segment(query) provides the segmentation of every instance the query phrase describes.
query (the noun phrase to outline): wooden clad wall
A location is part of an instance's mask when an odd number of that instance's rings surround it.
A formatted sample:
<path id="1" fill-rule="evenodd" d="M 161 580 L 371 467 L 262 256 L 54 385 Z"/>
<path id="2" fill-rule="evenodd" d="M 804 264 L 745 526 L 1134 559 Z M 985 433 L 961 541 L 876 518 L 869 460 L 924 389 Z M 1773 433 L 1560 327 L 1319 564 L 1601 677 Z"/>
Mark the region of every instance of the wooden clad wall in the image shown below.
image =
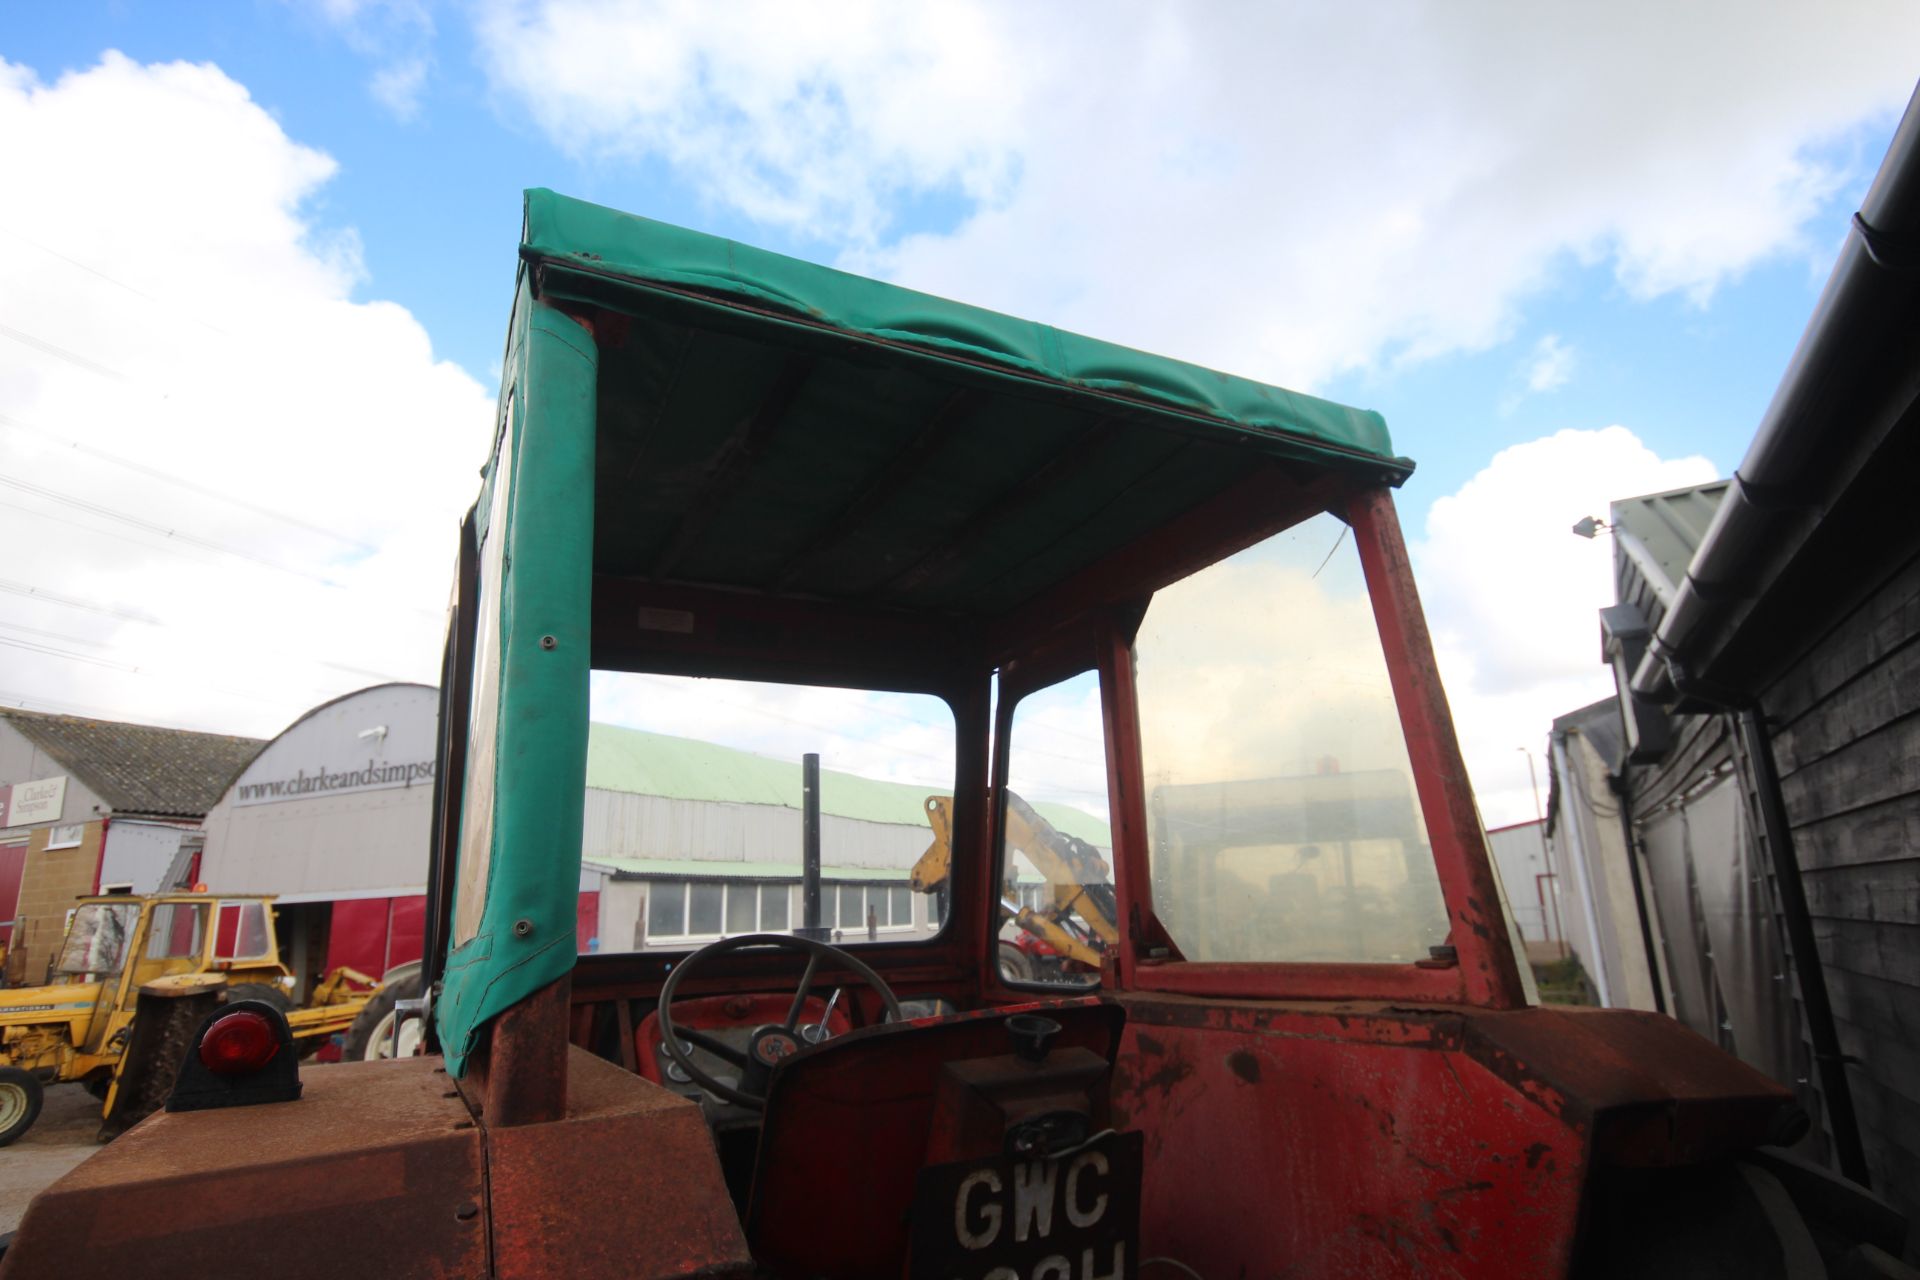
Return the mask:
<path id="1" fill-rule="evenodd" d="M 1920 1213 L 1920 559 L 1908 561 L 1776 680 L 1761 699 L 1772 728 L 1777 768 L 1842 1048 L 1860 1061 L 1849 1071 L 1874 1190 L 1910 1213 Z"/>

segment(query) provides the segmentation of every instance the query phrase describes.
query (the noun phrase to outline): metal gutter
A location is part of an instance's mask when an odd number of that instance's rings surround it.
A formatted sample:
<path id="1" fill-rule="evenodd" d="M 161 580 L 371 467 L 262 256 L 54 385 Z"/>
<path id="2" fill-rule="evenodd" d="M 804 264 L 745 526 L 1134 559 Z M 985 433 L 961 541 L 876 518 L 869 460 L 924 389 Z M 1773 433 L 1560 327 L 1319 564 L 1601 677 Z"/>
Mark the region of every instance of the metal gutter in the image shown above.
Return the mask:
<path id="1" fill-rule="evenodd" d="M 1716 639 L 1736 617 L 1736 608 L 1758 598 L 1819 522 L 1830 500 L 1879 441 L 1828 428 L 1839 409 L 1860 402 L 1861 391 L 1885 384 L 1884 339 L 1895 316 L 1909 311 L 1920 288 L 1920 94 L 1916 90 L 1859 212 L 1802 339 L 1680 587 L 1631 681 L 1635 694 L 1667 700 L 1704 666 L 1698 649 Z"/>

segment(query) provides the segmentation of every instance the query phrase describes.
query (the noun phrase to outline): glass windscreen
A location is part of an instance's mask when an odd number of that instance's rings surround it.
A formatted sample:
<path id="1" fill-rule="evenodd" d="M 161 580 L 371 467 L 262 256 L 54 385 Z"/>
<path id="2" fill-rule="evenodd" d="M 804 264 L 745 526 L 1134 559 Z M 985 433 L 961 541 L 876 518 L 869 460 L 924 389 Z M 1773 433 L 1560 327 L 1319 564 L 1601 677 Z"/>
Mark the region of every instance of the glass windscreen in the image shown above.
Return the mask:
<path id="1" fill-rule="evenodd" d="M 955 721 L 946 702 L 930 695 L 596 670 L 592 685 L 577 941 L 582 953 L 690 949 L 721 938 L 757 933 L 800 934 L 843 945 L 920 939 L 937 933 L 946 920 L 946 831 L 933 820 L 952 795 L 956 754 Z M 803 756 L 819 755 L 819 894 L 811 903 L 804 890 Z"/>
<path id="2" fill-rule="evenodd" d="M 118 974 L 124 964 L 131 935 L 138 918 L 138 903 L 123 904 L 83 904 L 74 910 L 56 965 L 56 972 L 66 976 Z"/>
<path id="3" fill-rule="evenodd" d="M 1346 524 L 1322 514 L 1156 593 L 1136 639 L 1135 653 L 1154 908 L 1187 959 L 1214 961 L 1412 962 L 1446 941 L 1447 919 L 1361 564 Z"/>
<path id="4" fill-rule="evenodd" d="M 1008 770 L 1000 880 L 1002 888 L 998 952 L 999 975 L 1008 982 L 1082 986 L 1096 985 L 1107 948 L 1117 944 L 1117 913 L 1112 876 L 1105 745 L 1097 676 L 1089 672 L 1028 694 L 1014 707 L 1008 738 Z"/>

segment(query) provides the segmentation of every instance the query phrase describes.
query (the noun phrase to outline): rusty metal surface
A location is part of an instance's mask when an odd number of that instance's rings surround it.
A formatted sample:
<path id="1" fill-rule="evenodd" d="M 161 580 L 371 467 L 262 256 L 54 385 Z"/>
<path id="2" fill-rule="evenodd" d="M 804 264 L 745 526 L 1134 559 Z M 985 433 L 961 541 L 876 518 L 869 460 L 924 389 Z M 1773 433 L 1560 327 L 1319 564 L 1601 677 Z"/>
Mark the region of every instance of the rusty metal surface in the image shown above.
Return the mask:
<path id="1" fill-rule="evenodd" d="M 1710 1161 L 1763 1142 L 1790 1093 L 1665 1017 L 1628 1011 L 1248 1002 L 1123 993 L 1129 1022 L 1114 1080 L 1114 1120 L 1147 1133 L 1141 1248 L 1147 1256 L 1172 1256 L 1205 1275 L 1361 1276 L 1552 1276 L 1565 1274 L 1575 1243 L 1581 1205 L 1594 1165 L 1671 1166 Z"/>
<path id="2" fill-rule="evenodd" d="M 487 1274 L 481 1137 L 435 1058 L 311 1067 L 303 1073 L 306 1090 L 300 1101 L 209 1111 L 155 1114 L 42 1193 L 31 1206 L 0 1269 L 3 1280 L 225 1275 L 257 1254 L 260 1272 L 280 1280 L 360 1274 L 452 1280 Z"/>
<path id="3" fill-rule="evenodd" d="M 575 1047 L 568 1056 L 569 1092 L 566 1116 L 557 1122 L 490 1129 L 487 1134 L 494 1274 L 504 1280 L 526 1277 L 651 1277 L 748 1275 L 752 1263 L 699 1106 Z"/>
<path id="4" fill-rule="evenodd" d="M 1792 1092 L 1667 1016 L 1639 1011 L 1542 1007 L 1517 1016 L 1472 1018 L 1466 1022 L 1463 1044 L 1469 1054 L 1520 1093 L 1575 1124 L 1592 1127 L 1597 1157 L 1609 1163 L 1642 1166 L 1686 1164 L 1721 1157 L 1778 1139 L 1776 1127 L 1795 1104 Z"/>
<path id="5" fill-rule="evenodd" d="M 568 976 L 564 976 L 501 1013 L 488 1028 L 482 1047 L 470 1056 L 463 1092 L 491 1129 L 559 1120 L 566 1114 L 571 1011 Z"/>
<path id="6" fill-rule="evenodd" d="M 1402 1010 L 1383 1005 L 1305 1007 L 1122 996 L 1129 1015 L 1125 1047 L 1114 1076 L 1114 1123 L 1144 1130 L 1147 1145 L 1141 1233 L 1141 1254 L 1175 1258 L 1205 1276 L 1375 1277 L 1563 1275 L 1572 1249 L 1586 1156 L 1585 1135 L 1543 1107 L 1532 1105 L 1462 1050 L 1464 1016 L 1452 1010 Z"/>

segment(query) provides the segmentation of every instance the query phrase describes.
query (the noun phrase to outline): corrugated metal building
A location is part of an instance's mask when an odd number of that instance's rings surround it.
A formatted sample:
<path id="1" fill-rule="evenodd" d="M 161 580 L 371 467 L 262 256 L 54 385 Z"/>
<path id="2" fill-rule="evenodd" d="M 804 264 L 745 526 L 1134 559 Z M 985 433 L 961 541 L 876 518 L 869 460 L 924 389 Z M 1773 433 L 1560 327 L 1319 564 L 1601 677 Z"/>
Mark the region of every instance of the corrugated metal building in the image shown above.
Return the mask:
<path id="1" fill-rule="evenodd" d="M 1920 281 L 1909 247 L 1920 242 L 1920 105 L 1910 106 L 1799 347 L 1733 481 L 1614 504 L 1619 604 L 1602 611 L 1603 644 L 1619 690 L 1615 713 L 1625 729 L 1617 795 L 1631 822 L 1663 997 L 1674 1015 L 1801 1091 L 1832 1164 L 1910 1213 L 1920 1213 L 1920 523 L 1914 520 L 1913 478 L 1920 473 Z M 1904 267 L 1892 247 L 1909 245 Z"/>
<path id="2" fill-rule="evenodd" d="M 749 931 L 785 932 L 800 924 L 801 766 L 699 741 L 596 723 L 590 727 L 583 857 L 583 893 L 599 894 L 591 945 L 608 950 L 676 948 Z M 939 902 L 908 889 L 908 872 L 931 842 L 924 801 L 940 789 L 821 770 L 823 924 L 847 938 L 927 935 L 945 918 Z M 1055 826 L 1106 851 L 1112 842 L 1105 823 L 1071 807 L 1044 803 L 1034 806 Z"/>
<path id="3" fill-rule="evenodd" d="M 1523 943 L 1558 943 L 1563 937 L 1551 855 L 1548 847 L 1544 820 L 1535 820 L 1487 830 L 1486 835 L 1506 896 L 1512 917 Z"/>
<path id="4" fill-rule="evenodd" d="M 281 929 L 290 964 L 306 981 L 342 965 L 373 974 L 420 958 L 438 691 L 423 685 L 391 684 L 358 691 L 308 712 L 265 747 L 207 814 L 205 862 L 199 878 L 216 891 L 279 894 Z M 751 931 L 786 932 L 800 925 L 801 766 L 697 740 L 595 723 L 590 730 L 577 934 L 582 950 L 677 949 Z M 821 792 L 825 924 L 847 937 L 907 937 L 936 930 L 943 916 L 939 902 L 910 892 L 907 873 L 931 841 L 924 800 L 942 790 L 823 770 Z M 1061 829 L 1105 850 L 1111 844 L 1105 823 L 1075 809 L 1045 803 L 1035 806 Z"/>

